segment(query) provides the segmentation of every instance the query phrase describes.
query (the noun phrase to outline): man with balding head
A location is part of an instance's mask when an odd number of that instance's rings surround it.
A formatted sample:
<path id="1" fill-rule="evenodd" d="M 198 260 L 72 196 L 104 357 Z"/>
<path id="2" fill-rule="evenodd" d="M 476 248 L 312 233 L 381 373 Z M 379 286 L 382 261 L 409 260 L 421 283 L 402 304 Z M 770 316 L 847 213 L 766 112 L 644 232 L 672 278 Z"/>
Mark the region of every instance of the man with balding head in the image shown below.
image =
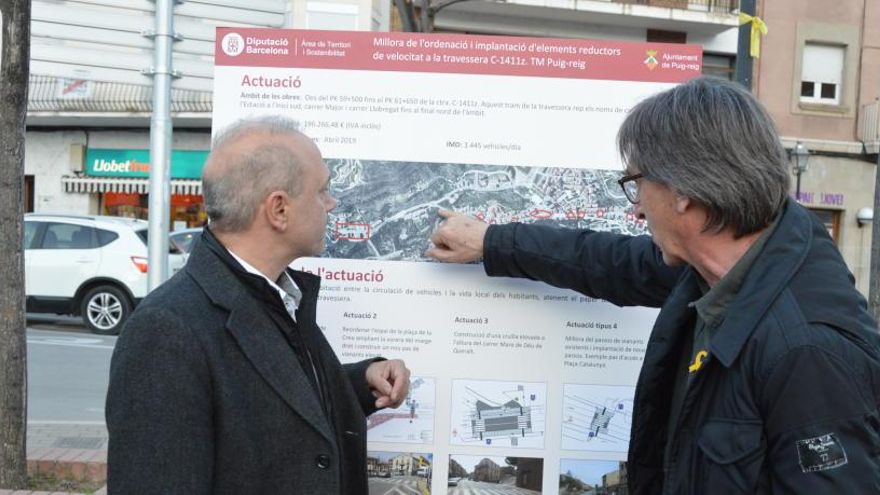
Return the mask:
<path id="1" fill-rule="evenodd" d="M 204 493 L 367 494 L 365 417 L 381 407 L 398 407 L 408 394 L 409 372 L 401 361 L 378 358 L 342 366 L 314 320 L 320 278 L 287 267 L 295 258 L 319 255 L 324 248 L 327 214 L 337 203 L 329 192 L 329 172 L 316 146 L 287 119 L 274 117 L 239 121 L 217 137 L 202 176 L 209 223 L 183 270 L 144 299 L 127 322 L 113 354 L 106 411 L 109 434 L 108 487 L 111 494 Z"/>

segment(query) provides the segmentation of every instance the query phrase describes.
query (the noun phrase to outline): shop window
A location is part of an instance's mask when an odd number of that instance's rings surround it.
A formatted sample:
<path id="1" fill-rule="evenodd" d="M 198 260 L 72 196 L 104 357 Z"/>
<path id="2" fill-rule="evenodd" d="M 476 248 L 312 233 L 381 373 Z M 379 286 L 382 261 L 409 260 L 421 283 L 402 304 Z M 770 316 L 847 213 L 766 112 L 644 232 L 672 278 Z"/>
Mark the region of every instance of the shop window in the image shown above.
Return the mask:
<path id="1" fill-rule="evenodd" d="M 148 211 L 147 196 L 135 193 L 119 193 L 107 192 L 102 195 L 102 210 L 105 215 L 131 218 L 144 219 L 148 219 Z"/>
<path id="2" fill-rule="evenodd" d="M 801 83 L 800 88 L 800 101 L 807 103 L 834 105 L 839 105 L 841 101 L 841 91 L 845 54 L 845 47 L 811 43 L 807 43 L 803 50 Z"/>
<path id="3" fill-rule="evenodd" d="M 170 218 L 172 230 L 202 226 L 206 223 L 207 215 L 204 206 L 204 198 L 200 195 L 179 195 L 173 194 L 170 199 Z M 102 210 L 105 215 L 131 218 L 148 219 L 149 207 L 149 195 L 132 193 L 115 193 L 109 192 L 102 195 Z"/>
<path id="4" fill-rule="evenodd" d="M 204 198 L 200 195 L 172 195 L 170 204 L 171 208 L 171 222 L 172 230 L 178 230 L 188 228 L 203 226 L 207 220 L 207 214 L 204 207 Z"/>
<path id="5" fill-rule="evenodd" d="M 810 209 L 810 210 L 826 228 L 829 234 L 835 243 L 838 244 L 839 236 L 841 212 L 838 210 L 816 209 Z"/>

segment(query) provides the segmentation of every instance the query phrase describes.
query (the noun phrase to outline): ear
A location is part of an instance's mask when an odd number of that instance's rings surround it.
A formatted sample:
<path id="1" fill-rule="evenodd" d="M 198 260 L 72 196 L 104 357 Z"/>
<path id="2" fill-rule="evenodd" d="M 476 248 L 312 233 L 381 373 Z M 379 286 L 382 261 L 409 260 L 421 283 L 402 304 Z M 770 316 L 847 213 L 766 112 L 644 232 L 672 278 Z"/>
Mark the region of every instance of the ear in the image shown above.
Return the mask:
<path id="1" fill-rule="evenodd" d="M 269 225 L 274 229 L 280 231 L 286 230 L 288 226 L 288 214 L 291 207 L 288 196 L 284 191 L 274 191 L 266 197 L 263 203 L 263 208 L 266 219 Z"/>
<path id="2" fill-rule="evenodd" d="M 675 209 L 677 213 L 681 214 L 685 213 L 690 205 L 690 198 L 683 196 L 678 196 L 677 194 L 675 202 Z"/>

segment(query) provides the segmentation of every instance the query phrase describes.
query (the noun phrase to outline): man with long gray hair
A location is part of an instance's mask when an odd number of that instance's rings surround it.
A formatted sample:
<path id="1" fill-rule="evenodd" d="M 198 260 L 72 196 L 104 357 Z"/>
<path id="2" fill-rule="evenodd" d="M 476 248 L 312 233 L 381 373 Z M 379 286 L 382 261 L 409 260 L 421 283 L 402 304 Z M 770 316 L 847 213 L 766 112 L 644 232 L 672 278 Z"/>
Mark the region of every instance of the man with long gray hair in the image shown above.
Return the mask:
<path id="1" fill-rule="evenodd" d="M 298 131 L 294 122 L 278 117 L 242 120 L 216 137 L 202 178 L 210 224 L 196 243 L 184 269 L 149 295 L 132 314 L 119 338 L 112 359 L 106 412 L 109 434 L 108 487 L 111 494 L 367 494 L 365 416 L 382 407 L 399 407 L 409 391 L 409 371 L 400 360 L 372 359 L 342 366 L 314 321 L 320 278 L 287 267 L 295 258 L 319 255 L 324 248 L 327 214 L 337 204 L 329 191 L 329 171 L 313 141 Z"/>
<path id="2" fill-rule="evenodd" d="M 653 236 L 634 236 L 524 224 L 491 225 L 445 210 L 428 255 L 445 262 L 468 262 L 482 258 L 487 275 L 532 278 L 622 306 L 660 307 L 637 384 L 627 471 L 630 494 L 880 493 L 880 337 L 852 277 L 824 226 L 810 213 L 788 197 L 790 185 L 785 154 L 770 117 L 751 94 L 737 84 L 713 78 L 698 78 L 644 100 L 631 110 L 618 133 L 618 146 L 626 169 L 618 184 L 638 217 L 646 220 Z"/>

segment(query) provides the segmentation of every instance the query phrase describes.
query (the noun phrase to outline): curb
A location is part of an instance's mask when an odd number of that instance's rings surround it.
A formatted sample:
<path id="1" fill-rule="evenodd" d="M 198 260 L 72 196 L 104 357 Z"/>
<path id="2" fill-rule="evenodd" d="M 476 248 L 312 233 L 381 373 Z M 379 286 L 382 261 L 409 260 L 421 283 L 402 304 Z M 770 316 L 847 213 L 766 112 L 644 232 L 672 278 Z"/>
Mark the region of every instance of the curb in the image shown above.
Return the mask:
<path id="1" fill-rule="evenodd" d="M 107 450 L 49 448 L 39 448 L 27 454 L 27 470 L 30 475 L 42 474 L 62 479 L 73 479 L 81 481 L 88 481 L 101 482 L 107 479 Z"/>
<path id="2" fill-rule="evenodd" d="M 64 480 L 86 481 L 100 483 L 105 482 L 107 477 L 107 450 L 48 448 L 37 448 L 27 454 L 27 470 L 29 476 L 42 475 Z M 42 491 L 0 489 L 0 495 L 73 495 L 68 492 L 56 491 L 52 492 Z M 106 495 L 106 486 L 94 492 L 94 495 Z"/>

